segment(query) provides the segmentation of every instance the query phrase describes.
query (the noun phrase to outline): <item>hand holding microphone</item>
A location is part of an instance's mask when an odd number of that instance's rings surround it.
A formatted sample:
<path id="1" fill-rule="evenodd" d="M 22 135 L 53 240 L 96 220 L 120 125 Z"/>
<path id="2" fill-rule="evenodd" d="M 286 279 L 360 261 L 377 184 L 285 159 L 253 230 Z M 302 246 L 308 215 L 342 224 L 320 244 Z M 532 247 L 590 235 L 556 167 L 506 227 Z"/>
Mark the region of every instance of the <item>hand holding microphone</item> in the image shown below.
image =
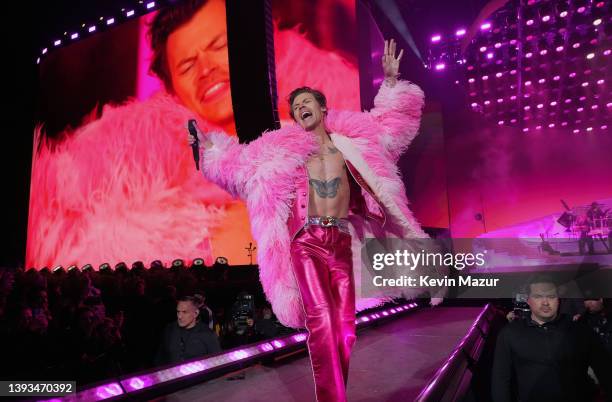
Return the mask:
<path id="1" fill-rule="evenodd" d="M 188 137 L 188 141 L 192 149 L 194 160 L 196 165 L 196 169 L 199 170 L 199 161 L 200 157 L 199 150 L 201 142 L 206 148 L 210 148 L 212 145 L 211 141 L 200 131 L 195 120 L 191 118 L 188 122 L 187 126 L 189 133 Z"/>

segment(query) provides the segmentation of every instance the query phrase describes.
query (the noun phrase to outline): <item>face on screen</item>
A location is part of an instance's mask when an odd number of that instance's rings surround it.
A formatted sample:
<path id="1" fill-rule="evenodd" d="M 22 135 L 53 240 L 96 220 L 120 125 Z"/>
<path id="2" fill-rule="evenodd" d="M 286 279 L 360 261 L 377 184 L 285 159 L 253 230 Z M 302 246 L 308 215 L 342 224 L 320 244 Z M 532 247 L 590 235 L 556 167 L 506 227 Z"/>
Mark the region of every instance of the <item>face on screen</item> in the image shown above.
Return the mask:
<path id="1" fill-rule="evenodd" d="M 225 4 L 224 0 L 209 0 L 187 23 L 180 27 L 169 36 L 167 43 L 167 53 L 170 74 L 174 91 L 183 104 L 207 121 L 222 127 L 232 123 L 233 119 L 229 75 Z"/>

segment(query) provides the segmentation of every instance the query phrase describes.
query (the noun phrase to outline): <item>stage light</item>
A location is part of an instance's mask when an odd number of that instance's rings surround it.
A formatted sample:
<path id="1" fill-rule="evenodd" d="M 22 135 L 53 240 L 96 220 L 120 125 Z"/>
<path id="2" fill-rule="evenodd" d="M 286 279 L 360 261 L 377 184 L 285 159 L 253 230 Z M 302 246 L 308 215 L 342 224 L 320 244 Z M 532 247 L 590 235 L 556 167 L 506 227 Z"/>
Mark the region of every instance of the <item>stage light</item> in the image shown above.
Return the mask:
<path id="1" fill-rule="evenodd" d="M 586 130 L 587 131 L 589 132 L 593 130 L 593 128 L 591 127 L 587 127 Z"/>
<path id="2" fill-rule="evenodd" d="M 581 112 L 585 109 L 582 107 L 580 107 L 576 109 L 578 113 L 579 112 Z"/>
<path id="3" fill-rule="evenodd" d="M 439 63 L 435 65 L 435 69 L 438 71 L 444 70 L 446 66 L 445 65 L 444 63 Z"/>
<path id="4" fill-rule="evenodd" d="M 70 271 L 78 270 L 78 269 L 76 265 L 72 265 L 68 267 L 67 272 L 72 272 Z"/>
<path id="5" fill-rule="evenodd" d="M 484 105 L 489 105 L 490 103 L 490 101 L 489 100 L 485 100 L 484 103 Z"/>
<path id="6" fill-rule="evenodd" d="M 87 264 L 85 265 L 81 268 L 82 273 L 83 272 L 86 272 L 94 270 L 93 269 L 93 268 L 92 264 Z"/>
<path id="7" fill-rule="evenodd" d="M 526 58 L 531 58 L 533 55 L 533 53 L 531 52 L 527 52 L 525 55 Z"/>
<path id="8" fill-rule="evenodd" d="M 561 18 L 565 18 L 568 14 L 568 12 L 567 11 L 563 11 L 559 14 Z"/>
<path id="9" fill-rule="evenodd" d="M 529 26 L 533 25 L 534 24 L 534 20 L 533 19 L 529 19 L 526 21 L 526 25 Z"/>
<path id="10" fill-rule="evenodd" d="M 135 11 L 133 10 L 131 10 L 126 13 L 126 17 L 128 17 L 128 18 L 133 16 L 135 13 Z"/>
<path id="11" fill-rule="evenodd" d="M 53 273 L 60 273 L 64 272 L 64 270 L 63 266 L 59 265 L 55 267 L 52 270 Z"/>
<path id="12" fill-rule="evenodd" d="M 39 64 L 40 64 L 40 57 L 38 57 L 36 63 Z"/>
<path id="13" fill-rule="evenodd" d="M 115 19 L 113 18 L 111 18 L 107 20 L 106 23 L 108 25 L 112 25 L 115 21 Z"/>
<path id="14" fill-rule="evenodd" d="M 477 103 L 473 102 L 471 105 L 472 108 L 475 108 L 479 105 Z"/>
<path id="15" fill-rule="evenodd" d="M 61 45 L 62 41 L 60 40 L 55 40 L 54 42 L 54 46 L 58 46 Z"/>
<path id="16" fill-rule="evenodd" d="M 566 126 L 569 124 L 565 121 L 561 123 L 561 126 L 565 127 Z"/>
<path id="17" fill-rule="evenodd" d="M 542 84 L 546 82 L 546 79 L 542 78 L 537 81 L 539 82 L 537 83 Z"/>
<path id="18" fill-rule="evenodd" d="M 172 266 L 175 267 L 184 267 L 184 261 L 181 259 L 176 259 L 172 262 Z"/>
<path id="19" fill-rule="evenodd" d="M 146 4 L 146 8 L 149 9 L 153 8 L 154 6 L 155 8 L 155 2 L 150 2 Z"/>
<path id="20" fill-rule="evenodd" d="M 78 33 L 74 33 L 71 35 L 71 39 L 73 40 L 78 38 L 79 36 L 79 34 Z"/>
<path id="21" fill-rule="evenodd" d="M 503 101 L 503 98 L 498 98 L 497 101 L 497 103 L 503 103 L 504 99 Z"/>
<path id="22" fill-rule="evenodd" d="M 560 80 L 560 76 L 559 75 L 555 75 L 553 78 L 554 81 L 558 81 Z"/>
<path id="23" fill-rule="evenodd" d="M 215 264 L 220 265 L 228 265 L 228 259 L 226 257 L 220 256 L 215 259 Z"/>
<path id="24" fill-rule="evenodd" d="M 458 29 L 455 34 L 457 37 L 461 37 L 461 36 L 465 35 L 466 31 L 465 29 L 461 28 L 462 29 Z"/>
<path id="25" fill-rule="evenodd" d="M 527 132 L 530 130 L 528 129 L 530 128 L 527 127 L 523 128 L 522 132 L 523 130 L 523 132 Z"/>
<path id="26" fill-rule="evenodd" d="M 489 30 L 491 27 L 491 23 L 487 22 L 486 22 L 482 24 L 480 28 L 484 31 L 485 30 Z"/>
<path id="27" fill-rule="evenodd" d="M 570 78 L 574 78 L 576 76 L 576 72 L 572 72 L 568 75 Z"/>
<path id="28" fill-rule="evenodd" d="M 88 32 L 92 33 L 92 32 L 96 31 L 96 27 L 95 26 L 91 26 L 88 28 Z"/>
<path id="29" fill-rule="evenodd" d="M 501 72 L 499 72 L 494 75 L 498 78 L 502 77 L 503 73 Z"/>
<path id="30" fill-rule="evenodd" d="M 586 9 L 584 6 L 582 6 L 578 8 L 577 11 L 579 13 L 584 13 Z"/>
<path id="31" fill-rule="evenodd" d="M 192 265 L 195 266 L 203 266 L 204 264 L 204 260 L 201 258 L 197 258 L 193 260 Z"/>
<path id="32" fill-rule="evenodd" d="M 552 101 L 551 103 L 550 101 L 550 106 L 556 106 L 557 104 L 557 102 L 556 101 Z"/>
<path id="33" fill-rule="evenodd" d="M 602 22 L 602 20 L 601 19 L 597 19 L 593 21 L 593 25 L 596 26 L 600 25 Z"/>
<path id="34" fill-rule="evenodd" d="M 583 87 L 586 87 L 590 84 L 588 82 L 584 82 L 580 85 Z"/>
<path id="35" fill-rule="evenodd" d="M 540 109 L 544 108 L 543 107 L 543 104 L 539 103 L 541 104 L 537 104 L 537 108 Z"/>
<path id="36" fill-rule="evenodd" d="M 468 81 L 470 83 L 474 83 L 475 81 L 475 79 L 473 78 L 469 78 Z"/>
<path id="37" fill-rule="evenodd" d="M 529 86 L 533 83 L 530 81 L 525 81 L 524 85 L 527 86 Z"/>
<path id="38" fill-rule="evenodd" d="M 531 106 L 527 105 L 525 107 L 524 105 L 524 110 L 529 111 L 531 108 Z"/>
<path id="39" fill-rule="evenodd" d="M 579 129 L 575 129 L 574 128 L 573 133 L 578 133 L 581 131 Z"/>
<path id="40" fill-rule="evenodd" d="M 489 76 L 488 78 L 488 75 L 484 75 L 483 77 L 482 75 L 482 80 L 484 81 L 488 80 Z"/>
<path id="41" fill-rule="evenodd" d="M 551 123 L 547 126 L 550 128 L 554 128 L 555 126 L 555 124 L 553 123 Z"/>
<path id="42" fill-rule="evenodd" d="M 602 125 L 600 128 L 603 130 L 607 129 L 608 128 L 607 125 Z"/>
<path id="43" fill-rule="evenodd" d="M 591 106 L 591 109 L 594 110 L 598 109 L 598 105 L 596 104 L 595 104 Z"/>
<path id="44" fill-rule="evenodd" d="M 485 52 L 487 49 L 487 47 L 485 46 L 480 47 L 480 52 Z"/>
<path id="45" fill-rule="evenodd" d="M 604 51 L 603 54 L 607 56 L 610 55 L 611 51 L 612 50 L 608 49 Z"/>
<path id="46" fill-rule="evenodd" d="M 432 43 L 436 43 L 440 41 L 441 39 L 441 35 L 435 35 L 431 37 L 431 41 Z"/>
<path id="47" fill-rule="evenodd" d="M 488 53 L 486 57 L 488 58 L 486 59 L 492 59 L 494 57 L 493 53 Z"/>
<path id="48" fill-rule="evenodd" d="M 504 123 L 503 119 L 502 121 L 501 119 L 499 122 L 498 120 L 498 125 L 503 125 Z"/>
<path id="49" fill-rule="evenodd" d="M 513 95 L 509 98 L 512 100 L 516 100 L 517 96 L 516 98 L 516 95 Z"/>
<path id="50" fill-rule="evenodd" d="M 558 46 L 554 49 L 558 52 L 560 52 L 564 50 L 564 47 L 562 46 Z"/>
<path id="51" fill-rule="evenodd" d="M 589 59 L 589 60 L 594 58 L 595 54 L 594 53 L 591 53 L 587 54 L 586 58 Z"/>

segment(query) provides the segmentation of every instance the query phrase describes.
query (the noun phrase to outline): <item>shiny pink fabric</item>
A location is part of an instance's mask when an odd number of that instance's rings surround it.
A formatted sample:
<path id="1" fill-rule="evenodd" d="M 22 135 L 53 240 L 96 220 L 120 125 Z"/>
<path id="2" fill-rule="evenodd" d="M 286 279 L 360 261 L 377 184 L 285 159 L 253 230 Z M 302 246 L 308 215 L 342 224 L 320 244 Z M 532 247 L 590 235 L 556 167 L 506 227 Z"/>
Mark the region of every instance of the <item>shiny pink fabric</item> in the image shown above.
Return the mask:
<path id="1" fill-rule="evenodd" d="M 337 227 L 323 227 L 315 225 L 308 225 L 296 236 L 291 245 L 291 253 L 295 277 L 298 284 L 306 318 L 305 325 L 309 333 L 307 341 L 315 383 L 317 402 L 346 402 L 346 389 L 351 349 L 355 342 L 355 288 L 352 270 L 351 236 Z"/>

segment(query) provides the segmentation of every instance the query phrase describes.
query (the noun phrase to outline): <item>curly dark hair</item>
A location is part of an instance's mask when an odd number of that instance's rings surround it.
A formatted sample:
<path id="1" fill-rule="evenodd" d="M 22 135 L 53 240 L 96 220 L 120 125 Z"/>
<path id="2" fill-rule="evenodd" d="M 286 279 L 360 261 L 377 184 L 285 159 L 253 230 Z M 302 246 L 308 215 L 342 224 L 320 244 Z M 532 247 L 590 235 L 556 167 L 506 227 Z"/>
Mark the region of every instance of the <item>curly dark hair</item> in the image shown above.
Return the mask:
<path id="1" fill-rule="evenodd" d="M 153 53 L 151 64 L 149 70 L 162 80 L 167 91 L 173 92 L 172 82 L 168 64 L 166 46 L 168 38 L 174 31 L 184 24 L 188 22 L 201 7 L 206 4 L 208 0 L 185 0 L 174 6 L 169 6 L 161 10 L 155 17 L 149 26 L 148 35 Z"/>
<path id="2" fill-rule="evenodd" d="M 291 117 L 294 121 L 296 120 L 293 111 L 293 103 L 296 97 L 303 93 L 308 93 L 312 94 L 317 101 L 321 107 L 327 107 L 327 101 L 325 95 L 321 91 L 308 87 L 300 87 L 293 90 L 290 94 L 288 98 L 289 108 L 289 113 Z"/>

